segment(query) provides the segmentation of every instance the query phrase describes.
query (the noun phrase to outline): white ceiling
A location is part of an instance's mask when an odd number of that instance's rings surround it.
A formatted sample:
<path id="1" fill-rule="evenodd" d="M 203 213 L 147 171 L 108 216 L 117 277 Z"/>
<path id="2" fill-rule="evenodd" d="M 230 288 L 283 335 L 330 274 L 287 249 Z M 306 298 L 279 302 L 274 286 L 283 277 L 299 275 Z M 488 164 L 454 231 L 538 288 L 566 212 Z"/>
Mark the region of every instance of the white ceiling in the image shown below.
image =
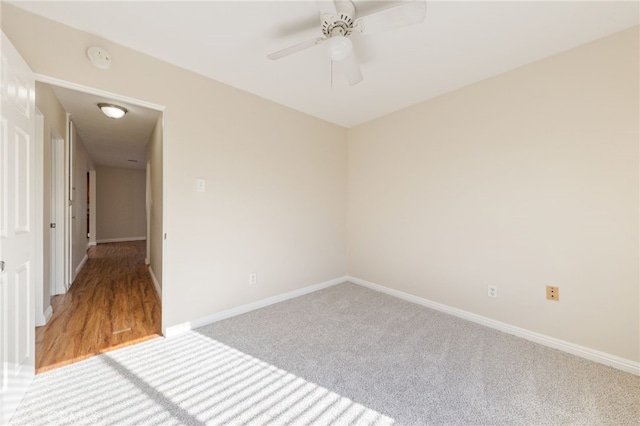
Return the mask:
<path id="1" fill-rule="evenodd" d="M 89 32 L 295 109 L 346 127 L 350 127 L 568 49 L 639 24 L 639 1 L 614 2 L 572 1 L 427 2 L 427 18 L 422 24 L 368 36 L 353 36 L 356 55 L 362 65 L 364 81 L 356 86 L 348 86 L 343 76 L 336 72 L 330 88 L 330 62 L 322 45 L 276 61 L 267 60 L 266 54 L 320 35 L 318 7 L 313 1 L 103 2 L 50 2 L 17 2 L 19 7 Z M 354 0 L 357 15 L 388 6 L 389 2 Z"/>
<path id="2" fill-rule="evenodd" d="M 119 101 L 115 102 L 111 99 L 56 86 L 52 86 L 56 96 L 68 114 L 69 113 L 79 135 L 87 149 L 89 154 L 96 164 L 109 167 L 138 169 L 143 171 L 146 166 L 146 146 L 159 116 L 160 112 L 124 102 Z M 115 103 L 126 108 L 129 112 L 122 118 L 117 120 L 106 117 L 98 107 L 98 103 Z"/>

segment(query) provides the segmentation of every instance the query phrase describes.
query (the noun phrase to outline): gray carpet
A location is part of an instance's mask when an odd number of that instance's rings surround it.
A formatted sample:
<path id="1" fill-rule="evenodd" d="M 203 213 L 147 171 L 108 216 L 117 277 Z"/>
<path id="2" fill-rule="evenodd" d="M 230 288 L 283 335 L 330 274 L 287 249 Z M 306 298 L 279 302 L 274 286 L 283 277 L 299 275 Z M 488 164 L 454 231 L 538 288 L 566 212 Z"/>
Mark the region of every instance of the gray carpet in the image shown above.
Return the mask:
<path id="1" fill-rule="evenodd" d="M 386 415 L 405 425 L 599 425 L 640 425 L 640 377 L 635 376 L 417 305 L 352 284 L 344 284 L 201 328 L 199 332 L 241 350 Z"/>
<path id="2" fill-rule="evenodd" d="M 320 425 L 375 424 L 434 425 L 636 425 L 640 419 L 640 378 L 352 284 L 343 284 L 207 326 L 172 339 L 158 339 L 115 351 L 38 376 L 12 421 L 15 425 L 94 424 L 108 425 L 221 424 Z"/>
<path id="3" fill-rule="evenodd" d="M 322 425 L 345 424 L 392 425 L 392 419 L 296 376 L 195 332 L 190 332 L 171 339 L 157 339 L 108 353 L 71 365 L 38 375 L 12 420 L 13 425 L 254 425 L 279 424 Z"/>

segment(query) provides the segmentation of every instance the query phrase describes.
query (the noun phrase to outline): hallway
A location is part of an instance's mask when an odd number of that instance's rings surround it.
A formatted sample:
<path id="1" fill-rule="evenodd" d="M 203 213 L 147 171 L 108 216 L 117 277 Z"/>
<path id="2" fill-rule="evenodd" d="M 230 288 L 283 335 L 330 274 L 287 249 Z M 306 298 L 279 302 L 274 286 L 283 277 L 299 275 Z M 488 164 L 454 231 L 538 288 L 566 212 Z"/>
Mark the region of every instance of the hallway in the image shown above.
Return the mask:
<path id="1" fill-rule="evenodd" d="M 54 296 L 52 300 L 53 314 L 46 326 L 36 328 L 36 374 L 78 361 L 97 354 L 153 338 L 161 335 L 161 308 L 160 301 L 144 261 L 146 245 L 145 241 L 100 244 L 88 250 L 88 260 L 65 295 Z"/>

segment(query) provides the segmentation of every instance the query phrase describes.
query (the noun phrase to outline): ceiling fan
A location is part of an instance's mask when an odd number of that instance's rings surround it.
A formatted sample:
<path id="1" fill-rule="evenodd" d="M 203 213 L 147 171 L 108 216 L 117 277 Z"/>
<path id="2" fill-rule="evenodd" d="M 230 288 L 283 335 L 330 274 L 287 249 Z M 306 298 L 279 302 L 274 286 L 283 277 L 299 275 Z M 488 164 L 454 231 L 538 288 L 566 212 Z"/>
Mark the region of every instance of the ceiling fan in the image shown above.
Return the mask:
<path id="1" fill-rule="evenodd" d="M 357 17 L 355 6 L 351 0 L 341 0 L 325 1 L 316 1 L 320 14 L 322 36 L 302 42 L 267 55 L 267 59 L 276 60 L 326 42 L 328 54 L 332 62 L 339 62 L 350 85 L 354 85 L 362 81 L 363 77 L 359 64 L 355 56 L 350 36 L 355 33 L 366 35 L 420 23 L 424 21 L 426 14 L 426 0 L 415 0 L 390 2 L 390 7 Z"/>

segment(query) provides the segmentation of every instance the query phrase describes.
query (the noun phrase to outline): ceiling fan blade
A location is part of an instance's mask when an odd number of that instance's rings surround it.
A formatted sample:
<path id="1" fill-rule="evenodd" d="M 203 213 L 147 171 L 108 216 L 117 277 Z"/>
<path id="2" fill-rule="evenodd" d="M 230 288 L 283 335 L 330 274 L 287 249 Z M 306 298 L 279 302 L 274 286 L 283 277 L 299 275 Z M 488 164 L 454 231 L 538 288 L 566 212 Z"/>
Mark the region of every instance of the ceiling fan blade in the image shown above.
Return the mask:
<path id="1" fill-rule="evenodd" d="M 316 4 L 320 13 L 321 20 L 323 16 L 323 15 L 328 14 L 334 15 L 334 16 L 338 14 L 337 11 L 335 4 L 333 0 L 316 0 Z"/>
<path id="2" fill-rule="evenodd" d="M 343 59 L 344 60 L 339 61 L 349 84 L 354 85 L 362 81 L 363 77 L 360 66 L 352 50 L 352 52 Z"/>
<path id="3" fill-rule="evenodd" d="M 317 45 L 320 44 L 326 40 L 324 37 L 318 37 L 318 38 L 306 41 L 272 53 L 266 57 L 271 60 L 276 60 L 292 54 Z"/>
<path id="4" fill-rule="evenodd" d="M 313 15 L 287 23 L 281 24 L 276 28 L 271 31 L 271 35 L 280 38 L 294 36 L 300 33 L 307 32 L 318 28 L 318 19 L 317 15 L 313 14 Z"/>
<path id="5" fill-rule="evenodd" d="M 371 34 L 381 32 L 392 29 L 418 24 L 423 22 L 426 16 L 426 0 L 409 0 L 411 1 L 402 2 L 389 8 L 371 13 L 372 14 L 363 16 L 357 20 L 356 25 L 360 26 L 362 34 Z"/>

